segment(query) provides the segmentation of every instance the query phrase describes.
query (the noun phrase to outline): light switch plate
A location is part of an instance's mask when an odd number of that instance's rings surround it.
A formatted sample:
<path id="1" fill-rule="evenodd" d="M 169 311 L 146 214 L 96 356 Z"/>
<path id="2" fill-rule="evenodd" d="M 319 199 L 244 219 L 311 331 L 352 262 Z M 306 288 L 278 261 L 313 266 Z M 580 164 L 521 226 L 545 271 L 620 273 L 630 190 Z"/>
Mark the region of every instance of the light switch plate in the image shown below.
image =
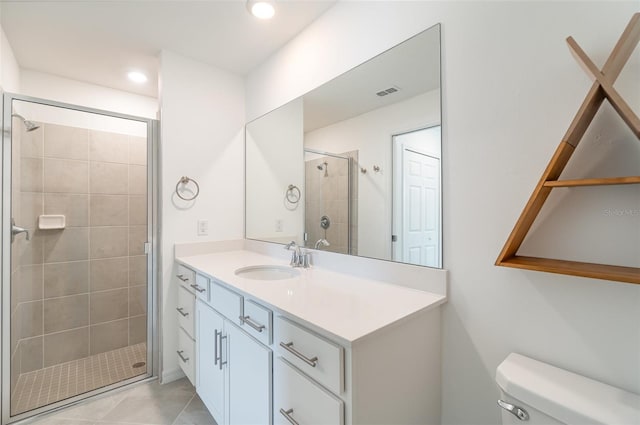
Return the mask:
<path id="1" fill-rule="evenodd" d="M 208 220 L 198 220 L 198 230 L 197 232 L 198 236 L 207 236 L 208 234 L 209 223 Z"/>

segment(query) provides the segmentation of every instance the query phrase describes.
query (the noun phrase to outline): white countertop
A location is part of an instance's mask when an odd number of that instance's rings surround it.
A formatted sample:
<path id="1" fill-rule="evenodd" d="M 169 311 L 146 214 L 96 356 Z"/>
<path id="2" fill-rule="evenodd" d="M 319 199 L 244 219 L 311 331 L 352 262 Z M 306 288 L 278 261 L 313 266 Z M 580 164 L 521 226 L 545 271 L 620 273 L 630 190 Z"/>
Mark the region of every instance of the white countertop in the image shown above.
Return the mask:
<path id="1" fill-rule="evenodd" d="M 446 301 L 446 297 L 442 295 L 403 287 L 331 271 L 318 267 L 306 269 L 299 268 L 300 276 L 288 279 L 267 281 L 244 278 L 234 275 L 235 270 L 242 267 L 257 265 L 283 265 L 288 266 L 288 262 L 269 256 L 246 250 L 231 251 L 189 256 L 177 257 L 177 261 L 204 274 L 217 279 L 241 292 L 322 329 L 347 342 L 352 343 L 378 330 L 422 311 L 438 306 Z"/>

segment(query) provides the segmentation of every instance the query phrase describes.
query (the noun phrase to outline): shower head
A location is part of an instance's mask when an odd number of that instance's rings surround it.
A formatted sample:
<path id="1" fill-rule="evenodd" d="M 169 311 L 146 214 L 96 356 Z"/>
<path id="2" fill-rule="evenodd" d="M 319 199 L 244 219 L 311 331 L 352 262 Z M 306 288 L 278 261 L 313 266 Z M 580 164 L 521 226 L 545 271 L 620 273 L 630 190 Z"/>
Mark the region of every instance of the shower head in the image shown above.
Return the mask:
<path id="1" fill-rule="evenodd" d="M 317 169 L 322 171 L 323 169 L 323 164 L 319 164 L 321 165 L 317 165 Z"/>
<path id="2" fill-rule="evenodd" d="M 327 177 L 328 175 L 328 164 L 325 160 L 322 164 L 318 165 L 317 164 L 317 169 L 321 171 L 324 170 L 324 176 Z"/>
<path id="3" fill-rule="evenodd" d="M 29 132 L 33 131 L 41 127 L 32 121 L 27 120 L 22 116 L 16 113 L 11 115 L 13 116 L 11 117 L 16 117 L 22 120 L 22 121 L 26 128 L 26 131 Z"/>

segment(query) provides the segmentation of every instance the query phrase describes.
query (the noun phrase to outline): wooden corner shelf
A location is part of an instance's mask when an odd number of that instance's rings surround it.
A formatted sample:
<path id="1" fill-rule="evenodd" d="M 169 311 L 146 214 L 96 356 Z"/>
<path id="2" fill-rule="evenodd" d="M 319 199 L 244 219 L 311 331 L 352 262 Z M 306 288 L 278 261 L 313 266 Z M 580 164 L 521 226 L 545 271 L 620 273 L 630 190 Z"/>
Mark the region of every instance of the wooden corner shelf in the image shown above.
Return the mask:
<path id="1" fill-rule="evenodd" d="M 516 255 L 520 247 L 553 188 L 611 185 L 640 184 L 640 176 L 562 180 L 558 180 L 601 105 L 606 98 L 636 137 L 640 139 L 640 120 L 614 87 L 615 82 L 629 58 L 640 41 L 640 13 L 635 13 L 621 36 L 602 69 L 598 69 L 571 36 L 567 40 L 570 51 L 592 80 L 593 83 L 582 104 L 564 136 L 522 212 L 496 261 L 495 265 L 524 269 L 640 284 L 640 267 L 628 267 L 563 260 L 521 256 Z"/>

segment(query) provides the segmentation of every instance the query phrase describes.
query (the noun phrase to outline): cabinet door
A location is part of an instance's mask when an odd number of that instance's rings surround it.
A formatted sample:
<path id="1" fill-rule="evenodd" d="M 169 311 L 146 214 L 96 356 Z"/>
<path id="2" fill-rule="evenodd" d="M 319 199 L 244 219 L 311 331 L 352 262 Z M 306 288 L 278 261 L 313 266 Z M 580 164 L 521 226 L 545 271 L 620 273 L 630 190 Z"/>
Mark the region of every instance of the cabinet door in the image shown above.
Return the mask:
<path id="1" fill-rule="evenodd" d="M 228 340 L 229 354 L 228 358 L 229 376 L 229 423 L 236 425 L 246 425 L 253 424 L 268 425 L 272 424 L 272 351 L 258 342 L 228 321 L 225 324 Z"/>
<path id="2" fill-rule="evenodd" d="M 225 382 L 227 368 L 220 365 L 222 354 L 221 339 L 219 335 L 224 330 L 224 319 L 210 307 L 198 300 L 196 304 L 197 328 L 196 336 L 197 346 L 196 364 L 197 382 L 196 391 L 218 424 L 225 424 Z"/>

